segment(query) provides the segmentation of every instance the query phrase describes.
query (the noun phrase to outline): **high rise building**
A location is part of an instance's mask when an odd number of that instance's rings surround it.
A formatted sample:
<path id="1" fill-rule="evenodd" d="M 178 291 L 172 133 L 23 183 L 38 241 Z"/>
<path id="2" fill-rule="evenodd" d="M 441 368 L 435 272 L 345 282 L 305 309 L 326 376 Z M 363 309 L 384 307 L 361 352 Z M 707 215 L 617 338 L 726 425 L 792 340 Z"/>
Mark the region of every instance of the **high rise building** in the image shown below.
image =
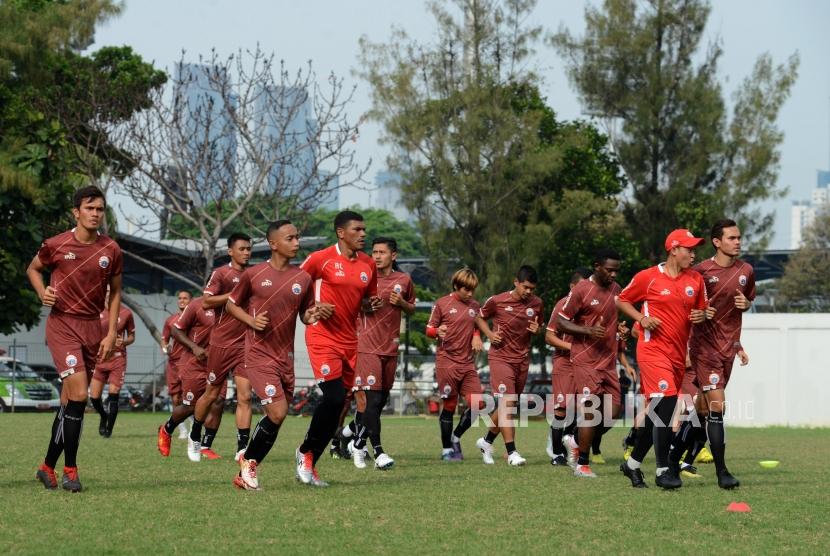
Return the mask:
<path id="1" fill-rule="evenodd" d="M 408 210 L 404 204 L 402 199 L 401 184 L 401 175 L 387 170 L 378 172 L 375 177 L 375 182 L 376 190 L 372 193 L 374 198 L 369 202 L 372 207 L 388 211 L 394 215 L 396 219 L 414 224 L 416 220 L 415 215 Z"/>
<path id="2" fill-rule="evenodd" d="M 791 208 L 791 232 L 790 249 L 796 249 L 800 248 L 803 242 L 803 237 L 805 229 L 812 225 L 818 213 L 823 210 L 830 210 L 830 171 L 819 170 L 817 173 L 817 180 L 816 187 L 812 192 L 810 201 L 794 201 Z"/>

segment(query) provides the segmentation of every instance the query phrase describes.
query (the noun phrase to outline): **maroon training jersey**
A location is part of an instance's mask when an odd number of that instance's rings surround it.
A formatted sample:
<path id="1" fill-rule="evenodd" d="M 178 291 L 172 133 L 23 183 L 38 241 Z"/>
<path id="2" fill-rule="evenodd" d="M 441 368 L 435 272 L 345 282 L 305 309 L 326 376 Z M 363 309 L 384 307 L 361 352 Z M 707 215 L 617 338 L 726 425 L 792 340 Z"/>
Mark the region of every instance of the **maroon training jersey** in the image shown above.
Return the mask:
<path id="1" fill-rule="evenodd" d="M 476 300 L 472 299 L 467 303 L 462 302 L 454 292 L 437 300 L 434 305 L 428 322 L 428 326 L 437 328 L 446 323 L 447 331 L 444 339 L 438 338 L 438 344 L 437 355 L 446 357 L 458 363 L 468 363 L 472 361 L 472 341 L 473 333 L 476 328 L 475 319 L 479 312 L 480 308 L 479 304 Z"/>
<path id="2" fill-rule="evenodd" d="M 119 311 L 116 330 L 116 335 L 124 338 L 128 335 L 134 333 L 135 327 L 133 313 L 127 308 L 122 306 Z M 103 311 L 100 315 L 103 336 L 107 335 L 109 323 L 109 311 Z M 126 354 L 126 346 L 123 345 L 114 350 L 124 355 Z"/>
<path id="3" fill-rule="evenodd" d="M 104 310 L 106 293 L 110 278 L 121 274 L 123 266 L 121 250 L 115 241 L 108 237 L 99 233 L 94 243 L 88 244 L 81 243 L 74 237 L 74 229 L 46 239 L 39 249 L 37 256 L 43 265 L 49 268 L 51 274 L 49 285 L 56 291 L 57 299 L 51 310 L 57 313 L 65 313 L 78 318 L 94 320 L 99 318 L 100 313 Z"/>
<path id="4" fill-rule="evenodd" d="M 177 312 L 168 317 L 165 321 L 162 332 L 162 342 L 164 346 L 170 346 L 171 334 L 171 328 L 183 313 Z M 174 341 L 172 347 L 169 347 L 167 353 L 168 359 L 175 362 L 182 354 L 185 347 L 178 342 Z"/>
<path id="5" fill-rule="evenodd" d="M 543 302 L 539 297 L 532 295 L 526 300 L 519 299 L 508 291 L 490 297 L 481 308 L 479 314 L 486 320 L 492 320 L 493 330 L 501 335 L 502 341 L 498 344 L 491 344 L 488 353 L 488 358 L 512 362 L 522 362 L 529 358 L 531 334 L 528 330 L 529 324 L 533 321 L 541 324 L 543 317 Z"/>
<path id="6" fill-rule="evenodd" d="M 183 332 L 193 342 L 203 348 L 207 348 L 209 344 L 210 333 L 215 323 L 215 314 L 213 309 L 205 310 L 203 307 L 203 298 L 199 297 L 191 301 L 174 324 L 174 326 Z M 183 365 L 192 364 L 202 366 L 205 364 L 197 361 L 193 354 L 187 347 L 183 346 L 183 350 L 179 360 Z"/>
<path id="7" fill-rule="evenodd" d="M 735 260 L 734 264 L 728 267 L 720 267 L 713 258 L 696 265 L 693 269 L 701 274 L 705 284 L 710 306 L 717 308 L 714 318 L 694 327 L 690 341 L 690 352 L 696 356 L 713 357 L 720 359 L 733 359 L 740 349 L 740 340 L 743 311 L 735 307 L 734 300 L 739 289 L 750 301 L 755 299 L 755 286 L 754 271 L 751 265 L 741 260 Z"/>
<path id="8" fill-rule="evenodd" d="M 571 343 L 570 360 L 572 364 L 599 370 L 615 370 L 618 346 L 616 297 L 620 294 L 620 286 L 615 282 L 605 289 L 590 278 L 576 284 L 563 304 L 558 314 L 580 326 L 605 326 L 605 334 L 604 338 L 596 338 L 586 335 L 575 335 Z"/>
<path id="9" fill-rule="evenodd" d="M 248 328 L 245 339 L 245 367 L 272 366 L 276 363 L 280 369 L 293 371 L 293 352 L 297 317 L 315 304 L 312 281 L 309 275 L 298 267 L 292 265 L 281 271 L 274 269 L 267 261 L 246 269 L 241 276 L 239 282 L 230 295 L 230 300 L 253 317 L 266 311 L 270 322 L 262 332 Z"/>
<path id="10" fill-rule="evenodd" d="M 658 318 L 662 323 L 653 331 L 643 330 L 637 341 L 637 361 L 659 361 L 668 359 L 678 368 L 684 368 L 689 337 L 692 325 L 689 317 L 692 309 L 705 309 L 707 304 L 706 291 L 701 275 L 689 269 L 683 271 L 675 277 L 670 276 L 664 271 L 665 262 L 637 273 L 629 284 L 619 295 L 619 299 L 636 305 L 642 302 L 641 312 L 646 316 Z"/>
<path id="11" fill-rule="evenodd" d="M 377 275 L 376 266 L 372 258 L 362 252 L 358 252 L 353 260 L 340 253 L 339 243 L 330 247 L 313 253 L 301 264 L 301 268 L 310 275 L 314 283 L 316 301 L 335 305 L 334 314 L 328 319 L 319 321 L 313 325 L 306 328 L 306 342 L 318 346 L 357 348 L 357 321 L 363 299 L 377 294 Z"/>
<path id="12" fill-rule="evenodd" d="M 223 305 L 214 309 L 215 315 L 215 324 L 210 337 L 210 346 L 225 348 L 243 344 L 247 326 L 226 313 Z M 204 297 L 222 295 L 230 293 L 239 282 L 242 271 L 236 269 L 229 263 L 213 271 L 203 292 Z"/>
<path id="13" fill-rule="evenodd" d="M 393 271 L 387 276 L 378 275 L 377 280 L 378 296 L 385 302 L 379 310 L 371 312 L 361 312 L 358 322 L 358 352 L 382 355 L 397 355 L 398 351 L 402 309 L 389 303 L 389 297 L 393 291 L 399 293 L 403 299 L 409 303 L 415 303 L 415 290 L 409 275 L 399 271 Z"/>
<path id="14" fill-rule="evenodd" d="M 573 339 L 569 334 L 566 334 L 557 327 L 557 318 L 568 296 L 560 299 L 555 305 L 547 326 L 547 330 L 551 331 L 559 338 L 568 343 L 572 343 Z M 553 361 L 555 369 L 557 363 L 561 362 L 569 362 L 569 352 L 561 349 L 554 349 Z"/>

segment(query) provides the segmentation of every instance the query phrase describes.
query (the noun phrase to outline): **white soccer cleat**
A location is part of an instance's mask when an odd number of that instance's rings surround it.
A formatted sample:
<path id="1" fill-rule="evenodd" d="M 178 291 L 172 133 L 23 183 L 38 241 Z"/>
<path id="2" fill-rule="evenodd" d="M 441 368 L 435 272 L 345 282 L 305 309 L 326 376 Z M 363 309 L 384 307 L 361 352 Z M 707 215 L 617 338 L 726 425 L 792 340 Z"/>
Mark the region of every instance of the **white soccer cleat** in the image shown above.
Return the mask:
<path id="1" fill-rule="evenodd" d="M 248 490 L 259 490 L 257 474 L 257 464 L 255 460 L 245 460 L 244 458 L 240 460 L 240 478 L 244 484 L 244 488 Z"/>
<path id="2" fill-rule="evenodd" d="M 297 466 L 296 469 L 296 478 L 304 484 L 311 484 L 313 479 L 313 455 L 311 452 L 301 453 L 298 447 L 295 453 L 295 457 Z"/>
<path id="3" fill-rule="evenodd" d="M 354 439 L 348 443 L 348 450 L 350 454 L 355 467 L 359 469 L 365 469 L 367 466 L 365 460 L 367 455 L 367 451 L 365 448 L 359 449 L 354 446 Z"/>
<path id="4" fill-rule="evenodd" d="M 315 467 L 312 470 L 312 476 L 311 480 L 309 484 L 314 487 L 323 488 L 328 487 L 329 483 L 321 479 Z"/>
<path id="5" fill-rule="evenodd" d="M 198 441 L 194 441 L 188 437 L 188 441 L 187 454 L 189 460 L 193 462 L 199 462 L 201 458 L 201 443 Z"/>
<path id="6" fill-rule="evenodd" d="M 476 445 L 480 450 L 482 455 L 483 463 L 489 465 L 494 464 L 493 451 L 493 446 L 486 442 L 484 438 L 480 438 L 476 440 Z"/>
<path id="7" fill-rule="evenodd" d="M 189 436 L 189 432 L 187 428 L 184 423 L 180 423 L 178 426 L 179 435 L 178 433 L 178 439 L 187 439 Z"/>
<path id="8" fill-rule="evenodd" d="M 578 445 L 572 435 L 568 435 L 563 438 L 563 442 L 566 448 L 567 452 L 567 462 L 570 467 L 575 468 L 578 460 L 579 454 L 579 450 Z"/>
<path id="9" fill-rule="evenodd" d="M 516 450 L 508 455 L 507 463 L 511 466 L 521 466 L 525 465 L 527 460 L 520 455 Z"/>
<path id="10" fill-rule="evenodd" d="M 392 467 L 395 463 L 393 459 L 387 453 L 381 453 L 375 460 L 375 468 L 381 470 L 386 470 Z"/>
<path id="11" fill-rule="evenodd" d="M 244 455 L 246 451 L 246 449 L 242 449 L 238 451 L 237 451 L 234 457 L 234 461 L 238 463 L 241 463 L 244 458 Z"/>
<path id="12" fill-rule="evenodd" d="M 548 456 L 552 461 L 556 456 L 553 451 L 552 438 L 552 431 L 549 426 L 546 442 L 546 452 Z"/>

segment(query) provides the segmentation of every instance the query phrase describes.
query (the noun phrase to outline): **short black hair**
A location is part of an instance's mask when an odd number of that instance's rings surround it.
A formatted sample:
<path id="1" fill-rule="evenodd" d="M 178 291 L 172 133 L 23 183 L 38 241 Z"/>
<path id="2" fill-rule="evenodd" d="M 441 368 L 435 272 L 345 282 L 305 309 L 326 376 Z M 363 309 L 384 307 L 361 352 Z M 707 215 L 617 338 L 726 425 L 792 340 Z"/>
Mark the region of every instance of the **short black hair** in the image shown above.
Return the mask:
<path id="1" fill-rule="evenodd" d="M 538 275 L 536 270 L 532 266 L 526 265 L 522 265 L 518 270 L 516 274 L 516 280 L 521 283 L 526 281 L 533 284 L 538 284 Z"/>
<path id="2" fill-rule="evenodd" d="M 283 226 L 292 224 L 291 220 L 285 219 L 281 219 L 270 223 L 267 229 L 265 236 L 266 240 L 270 237 L 271 233 L 277 231 Z"/>
<path id="3" fill-rule="evenodd" d="M 348 222 L 353 221 L 359 221 L 363 223 L 364 219 L 362 215 L 354 211 L 348 210 L 339 212 L 335 217 L 334 222 L 334 229 L 335 231 L 340 228 L 344 228 Z"/>
<path id="4" fill-rule="evenodd" d="M 180 289 L 182 290 L 178 290 L 175 295 L 176 295 L 177 298 L 179 294 L 184 293 L 188 294 L 188 295 L 192 300 L 193 296 L 193 294 L 190 290 L 184 289 Z"/>
<path id="5" fill-rule="evenodd" d="M 728 227 L 736 227 L 737 223 L 731 219 L 721 219 L 716 222 L 712 227 L 710 233 L 710 240 L 718 239 L 722 239 L 723 235 L 723 230 Z"/>
<path id="6" fill-rule="evenodd" d="M 244 241 L 251 242 L 251 237 L 246 234 L 242 233 L 234 233 L 229 236 L 227 242 L 228 248 L 232 248 L 234 244 L 238 241 Z"/>
<path id="7" fill-rule="evenodd" d="M 75 191 L 73 198 L 73 208 L 79 209 L 83 201 L 91 201 L 97 198 L 102 198 L 106 207 L 106 199 L 102 190 L 95 186 L 88 186 Z"/>
<path id="8" fill-rule="evenodd" d="M 618 261 L 622 261 L 620 254 L 612 248 L 604 247 L 597 250 L 595 254 L 594 261 L 594 265 L 602 265 L 609 259 Z"/>
<path id="9" fill-rule="evenodd" d="M 373 239 L 372 246 L 379 244 L 386 244 L 389 248 L 392 253 L 397 253 L 398 249 L 397 242 L 394 238 L 381 236 Z"/>

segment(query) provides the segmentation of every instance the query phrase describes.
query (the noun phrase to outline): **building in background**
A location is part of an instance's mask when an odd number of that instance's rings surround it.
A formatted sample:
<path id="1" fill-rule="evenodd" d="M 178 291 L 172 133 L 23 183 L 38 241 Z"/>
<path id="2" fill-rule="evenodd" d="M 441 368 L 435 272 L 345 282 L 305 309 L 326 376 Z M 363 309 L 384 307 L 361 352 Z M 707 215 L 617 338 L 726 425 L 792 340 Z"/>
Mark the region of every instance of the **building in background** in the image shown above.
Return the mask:
<path id="1" fill-rule="evenodd" d="M 375 179 L 375 184 L 376 188 L 370 198 L 369 207 L 376 208 L 392 213 L 397 220 L 404 221 L 414 225 L 416 221 L 416 216 L 406 208 L 402 200 L 401 181 L 401 176 L 397 173 L 386 170 L 377 172 Z"/>
<path id="2" fill-rule="evenodd" d="M 791 208 L 791 222 L 790 249 L 797 249 L 801 247 L 803 240 L 804 231 L 813 224 L 818 213 L 822 210 L 826 210 L 830 209 L 830 171 L 817 170 L 817 183 L 816 187 L 812 192 L 810 201 L 794 201 Z"/>

